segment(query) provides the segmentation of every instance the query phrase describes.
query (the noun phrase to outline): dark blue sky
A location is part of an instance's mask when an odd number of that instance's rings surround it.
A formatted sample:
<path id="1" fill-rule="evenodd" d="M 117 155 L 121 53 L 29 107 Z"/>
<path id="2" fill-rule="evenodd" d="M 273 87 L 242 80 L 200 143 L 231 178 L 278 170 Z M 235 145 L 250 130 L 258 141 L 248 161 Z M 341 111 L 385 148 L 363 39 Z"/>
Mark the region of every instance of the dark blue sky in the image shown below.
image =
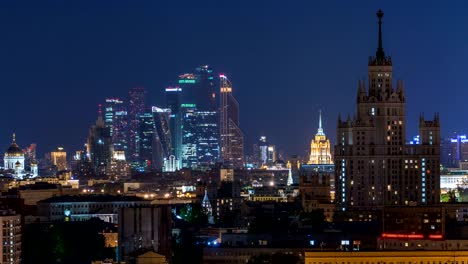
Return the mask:
<path id="1" fill-rule="evenodd" d="M 367 57 L 374 54 L 377 46 L 377 21 L 375 13 L 380 7 L 385 12 L 383 30 L 384 50 L 393 58 L 394 79 L 402 79 L 406 81 L 407 113 L 407 136 L 417 134 L 417 119 L 421 111 L 432 117 L 433 112 L 440 111 L 443 134 L 467 128 L 465 99 L 468 95 L 468 21 L 466 1 L 370 1 L 152 1 L 62 1 L 0 1 L 0 88 L 2 92 L 0 107 L 3 117 L 0 127 L 0 149 L 5 149 L 10 144 L 10 134 L 15 131 L 21 148 L 32 142 L 38 143 L 38 152 L 43 153 L 63 144 L 68 151 L 73 151 L 84 143 L 90 126 L 96 118 L 97 106 L 107 96 L 125 97 L 132 86 L 144 86 L 150 91 L 151 101 L 159 105 L 162 101 L 162 88 L 175 83 L 178 74 L 191 71 L 199 64 L 209 64 L 230 77 L 241 108 L 241 124 L 247 139 L 246 151 L 250 152 L 252 143 L 263 134 L 288 154 L 304 154 L 312 137 L 316 132 L 318 108 L 323 110 L 325 131 L 334 141 L 337 115 L 355 112 L 357 80 L 367 78 Z"/>

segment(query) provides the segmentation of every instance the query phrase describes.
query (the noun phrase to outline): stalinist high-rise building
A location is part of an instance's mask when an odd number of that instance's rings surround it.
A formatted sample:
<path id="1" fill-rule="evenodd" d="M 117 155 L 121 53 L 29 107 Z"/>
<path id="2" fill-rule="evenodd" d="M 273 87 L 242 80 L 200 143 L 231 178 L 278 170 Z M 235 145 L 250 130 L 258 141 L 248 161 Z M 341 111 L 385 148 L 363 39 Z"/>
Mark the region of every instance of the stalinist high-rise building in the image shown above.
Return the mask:
<path id="1" fill-rule="evenodd" d="M 418 145 L 406 145 L 405 136 L 406 132 L 405 107 L 405 93 L 403 81 L 398 81 L 395 89 L 392 79 L 393 75 L 391 58 L 385 55 L 382 42 L 382 21 L 383 13 L 380 9 L 377 13 L 379 29 L 377 54 L 369 58 L 368 65 L 368 78 L 367 88 L 364 81 L 358 81 L 357 102 L 357 114 L 352 118 L 348 116 L 345 121 L 338 117 L 337 140 L 334 154 L 336 185 L 336 201 L 339 208 L 344 211 L 348 209 L 378 209 L 385 205 L 433 205 L 438 203 L 440 195 L 440 132 L 439 117 L 437 113 L 432 120 L 426 121 L 421 113 L 419 124 L 419 131 L 420 141 Z"/>
<path id="2" fill-rule="evenodd" d="M 322 116 L 320 110 L 319 115 L 319 127 L 317 133 L 314 138 L 311 142 L 311 148 L 310 153 L 309 160 L 306 164 L 333 164 L 332 158 L 330 150 L 330 140 L 326 136 L 323 130 L 322 125 Z"/>

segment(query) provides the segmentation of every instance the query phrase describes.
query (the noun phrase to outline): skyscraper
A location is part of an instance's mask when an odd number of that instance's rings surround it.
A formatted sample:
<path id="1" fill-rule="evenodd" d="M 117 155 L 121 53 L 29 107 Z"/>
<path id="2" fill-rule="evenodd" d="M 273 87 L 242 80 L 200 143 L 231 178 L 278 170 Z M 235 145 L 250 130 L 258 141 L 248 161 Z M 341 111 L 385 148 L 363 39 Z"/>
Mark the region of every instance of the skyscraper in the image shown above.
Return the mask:
<path id="1" fill-rule="evenodd" d="M 165 161 L 169 160 L 170 156 L 172 155 L 171 150 L 171 145 L 172 147 L 171 141 L 172 137 L 170 129 L 170 118 L 172 114 L 170 109 L 164 109 L 156 107 L 153 107 L 152 110 L 155 126 L 155 143 L 152 145 L 155 145 L 155 150 L 159 150 L 158 151 L 155 156 L 156 160 L 155 161 L 155 167 L 159 169 L 164 167 Z"/>
<path id="2" fill-rule="evenodd" d="M 323 130 L 322 125 L 322 115 L 320 110 L 319 115 L 319 127 L 317 133 L 314 138 L 311 142 L 310 149 L 311 147 L 310 154 L 308 164 L 333 164 L 332 158 L 330 150 L 330 140 L 326 136 Z"/>
<path id="3" fill-rule="evenodd" d="M 155 124 L 153 115 L 151 112 L 147 112 L 140 115 L 138 122 L 139 126 L 137 130 L 139 133 L 137 136 L 137 144 L 138 142 L 137 151 L 137 158 L 140 170 L 155 168 L 157 168 L 157 166 L 161 166 L 161 164 L 154 164 L 155 161 L 158 160 L 154 155 L 161 152 L 161 150 L 157 149 L 155 145 L 155 136 L 156 138 L 155 129 Z"/>
<path id="4" fill-rule="evenodd" d="M 206 168 L 217 163 L 219 156 L 219 140 L 218 111 L 204 111 L 198 110 L 194 104 L 181 104 L 184 112 L 183 123 L 183 139 L 182 146 L 183 152 L 182 156 L 183 160 L 183 167 L 198 168 Z"/>
<path id="5" fill-rule="evenodd" d="M 364 81 L 359 81 L 357 97 L 357 116 L 352 119 L 348 117 L 344 122 L 338 117 L 337 140 L 334 157 L 335 163 L 336 191 L 336 200 L 341 210 L 352 209 L 372 209 L 379 208 L 384 205 L 430 205 L 437 204 L 440 198 L 440 174 L 439 169 L 440 135 L 439 118 L 437 113 L 432 121 L 426 121 L 421 114 L 419 125 L 420 141 L 418 145 L 406 145 L 405 136 L 405 95 L 403 82 L 399 81 L 395 90 L 392 84 L 392 61 L 390 57 L 385 55 L 382 44 L 382 21 L 383 13 L 380 9 L 377 13 L 379 27 L 378 48 L 375 57 L 370 57 L 368 63 L 369 89 L 366 89 Z"/>
<path id="6" fill-rule="evenodd" d="M 106 98 L 104 107 L 105 113 L 105 123 L 108 128 L 109 126 L 111 136 L 113 142 L 114 150 L 119 151 L 124 151 L 125 155 L 128 150 L 128 118 L 128 114 L 125 106 L 123 101 L 118 98 Z"/>
<path id="7" fill-rule="evenodd" d="M 196 168 L 198 160 L 197 151 L 198 136 L 197 133 L 197 113 L 195 104 L 182 104 L 183 118 L 182 141 L 182 166 L 185 168 Z"/>
<path id="8" fill-rule="evenodd" d="M 440 147 L 443 152 L 443 156 L 441 152 L 441 158 L 445 159 L 443 165 L 450 168 L 458 168 L 461 162 L 468 161 L 468 139 L 466 135 L 456 135 L 444 140 Z"/>
<path id="9" fill-rule="evenodd" d="M 165 89 L 166 108 L 170 109 L 171 112 L 169 121 L 171 137 L 171 145 L 170 154 L 174 156 L 177 161 L 177 167 L 180 168 L 182 167 L 182 113 L 181 108 L 182 92 L 182 88 L 178 87 L 169 87 Z"/>
<path id="10" fill-rule="evenodd" d="M 183 90 L 183 94 L 182 103 L 196 104 L 199 110 L 216 110 L 218 105 L 217 103 L 217 99 L 216 82 L 214 73 L 212 68 L 208 65 L 203 65 L 196 68 L 194 73 L 188 73 L 180 75 L 178 80 L 179 85 Z"/>
<path id="11" fill-rule="evenodd" d="M 215 88 L 215 80 L 212 68 L 207 65 L 196 67 L 195 73 L 188 73 L 179 76 L 179 84 L 183 92 L 181 108 L 182 114 L 182 162 L 184 167 L 199 168 L 205 168 L 210 166 L 219 161 L 219 114 L 217 100 L 217 92 Z"/>
<path id="12" fill-rule="evenodd" d="M 243 167 L 244 155 L 244 137 L 239 125 L 239 104 L 232 94 L 232 84 L 225 75 L 220 75 L 220 97 L 221 101 L 220 110 L 220 152 L 222 161 L 237 168 Z"/>
<path id="13" fill-rule="evenodd" d="M 140 133 L 139 130 L 140 125 L 139 124 L 140 117 L 145 111 L 145 102 L 147 93 L 145 88 L 141 87 L 137 87 L 129 90 L 129 97 L 128 120 L 129 147 L 129 153 L 128 157 L 130 161 L 138 161 L 139 146 L 138 137 Z"/>
<path id="14" fill-rule="evenodd" d="M 93 170 L 96 175 L 106 175 L 109 169 L 111 164 L 111 160 L 113 156 L 113 149 L 112 138 L 110 134 L 110 128 L 106 127 L 100 111 L 98 118 L 95 124 L 90 129 L 88 138 L 87 143 L 87 152 L 89 156 Z"/>
<path id="15" fill-rule="evenodd" d="M 258 161 L 258 167 L 263 167 L 261 166 L 267 165 L 268 161 L 268 143 L 266 137 L 267 136 L 261 136 L 258 142 L 254 147 L 254 154 L 255 152 L 258 156 L 256 158 Z"/>

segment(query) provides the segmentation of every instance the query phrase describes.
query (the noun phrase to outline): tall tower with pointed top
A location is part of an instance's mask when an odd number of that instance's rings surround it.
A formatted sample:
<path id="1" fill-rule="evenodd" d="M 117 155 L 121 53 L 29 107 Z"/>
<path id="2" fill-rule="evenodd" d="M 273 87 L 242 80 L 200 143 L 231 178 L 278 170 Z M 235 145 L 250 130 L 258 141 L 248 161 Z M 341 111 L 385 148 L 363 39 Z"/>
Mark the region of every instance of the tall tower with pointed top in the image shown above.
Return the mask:
<path id="1" fill-rule="evenodd" d="M 323 130 L 322 125 L 322 113 L 320 109 L 319 114 L 319 126 L 316 134 L 314 138 L 311 142 L 311 147 L 309 160 L 307 164 L 333 164 L 330 148 L 330 142 L 327 138 Z"/>
<path id="2" fill-rule="evenodd" d="M 385 205 L 430 205 L 437 204 L 439 200 L 440 179 L 439 158 L 440 129 L 438 115 L 431 121 L 427 121 L 422 118 L 420 122 L 420 134 L 426 140 L 417 145 L 406 145 L 405 91 L 403 81 L 398 81 L 395 89 L 392 78 L 393 74 L 391 57 L 385 55 L 382 38 L 382 21 L 384 13 L 380 10 L 376 13 L 378 20 L 378 46 L 375 56 L 371 56 L 368 61 L 368 81 L 367 88 L 364 80 L 358 81 L 357 104 L 357 115 L 344 121 L 338 118 L 337 139 L 334 155 L 335 164 L 336 200 L 340 209 L 371 209 L 380 208 Z"/>

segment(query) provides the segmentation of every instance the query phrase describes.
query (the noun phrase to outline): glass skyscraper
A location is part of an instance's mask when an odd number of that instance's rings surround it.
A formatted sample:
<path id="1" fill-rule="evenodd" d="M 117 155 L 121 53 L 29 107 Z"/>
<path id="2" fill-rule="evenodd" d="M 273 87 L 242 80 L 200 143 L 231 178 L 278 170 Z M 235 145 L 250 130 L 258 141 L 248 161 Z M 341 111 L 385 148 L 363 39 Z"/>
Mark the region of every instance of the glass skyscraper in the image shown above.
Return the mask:
<path id="1" fill-rule="evenodd" d="M 220 99 L 221 103 L 220 108 L 220 141 L 221 159 L 224 163 L 226 165 L 232 166 L 236 168 L 243 167 L 244 155 L 244 137 L 239 125 L 239 104 L 232 94 L 232 84 L 225 75 L 220 75 Z"/>
<path id="2" fill-rule="evenodd" d="M 212 68 L 207 65 L 196 68 L 194 73 L 188 73 L 179 76 L 179 85 L 182 90 L 182 100 L 181 104 L 182 118 L 182 163 L 183 167 L 198 168 L 205 168 L 210 166 L 219 161 L 219 113 L 217 99 L 217 95 L 214 74 Z"/>
<path id="3" fill-rule="evenodd" d="M 140 133 L 139 130 L 140 124 L 139 126 L 140 115 L 144 114 L 145 111 L 146 89 L 141 87 L 130 89 L 129 94 L 128 122 L 129 147 L 128 156 L 127 158 L 132 162 L 139 161 L 139 148 L 138 137 Z"/>
<path id="4" fill-rule="evenodd" d="M 128 118 L 126 108 L 123 101 L 118 98 L 106 98 L 104 107 L 104 111 L 105 125 L 110 129 L 110 133 L 115 151 L 124 151 L 125 155 L 127 155 L 128 149 Z"/>
<path id="5" fill-rule="evenodd" d="M 110 128 L 106 127 L 103 119 L 100 112 L 96 124 L 91 127 L 88 138 L 87 143 L 87 152 L 90 158 L 91 164 L 95 175 L 106 175 L 110 168 L 111 160 L 113 155 L 113 151 L 112 138 L 110 135 Z"/>
<path id="6" fill-rule="evenodd" d="M 171 151 L 171 139 L 172 137 L 170 129 L 170 123 L 171 109 L 162 109 L 157 107 L 153 107 L 152 110 L 154 120 L 155 128 L 155 136 L 153 146 L 154 146 L 153 150 L 154 152 L 153 156 L 155 157 L 154 164 L 155 168 L 162 169 L 165 161 L 169 159 L 172 154 Z"/>
<path id="7" fill-rule="evenodd" d="M 138 169 L 142 170 L 154 168 L 158 164 L 153 164 L 156 159 L 154 155 L 158 150 L 154 149 L 155 135 L 155 124 L 154 119 L 152 113 L 147 112 L 139 115 L 138 121 L 139 127 L 138 132 L 139 132 L 136 138 L 136 142 L 138 147 L 138 154 L 137 152 L 138 160 Z"/>
<path id="8" fill-rule="evenodd" d="M 182 88 L 178 87 L 169 87 L 165 89 L 166 108 L 170 109 L 171 113 L 170 114 L 169 126 L 170 128 L 171 136 L 170 155 L 173 155 L 177 161 L 177 167 L 180 168 L 182 167 L 182 113 L 181 108 Z"/>

